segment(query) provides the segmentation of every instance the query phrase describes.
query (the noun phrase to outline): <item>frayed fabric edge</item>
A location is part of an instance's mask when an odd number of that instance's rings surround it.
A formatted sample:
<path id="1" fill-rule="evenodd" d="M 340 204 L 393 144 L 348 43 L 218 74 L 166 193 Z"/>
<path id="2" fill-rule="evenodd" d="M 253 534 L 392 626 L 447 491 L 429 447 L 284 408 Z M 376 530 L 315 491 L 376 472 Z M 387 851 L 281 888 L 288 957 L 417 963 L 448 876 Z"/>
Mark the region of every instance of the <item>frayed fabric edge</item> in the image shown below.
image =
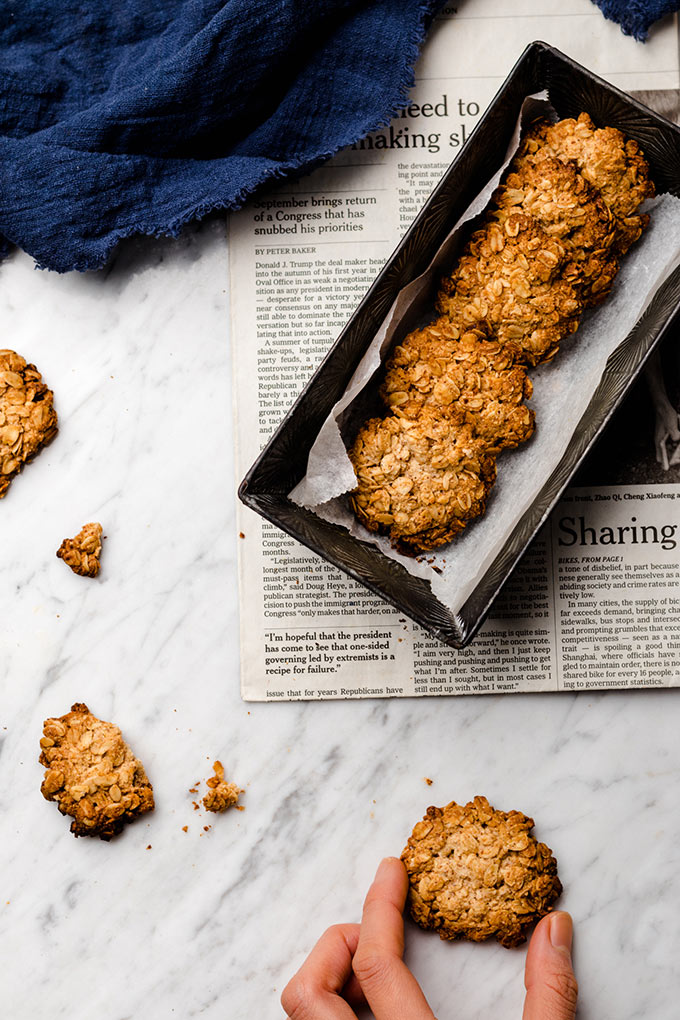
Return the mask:
<path id="1" fill-rule="evenodd" d="M 107 234 L 96 251 L 82 252 L 82 256 L 62 264 L 31 250 L 31 245 L 5 235 L 6 245 L 0 244 L 0 260 L 11 254 L 12 246 L 19 248 L 35 260 L 35 269 L 52 271 L 62 274 L 74 271 L 83 273 L 100 270 L 106 266 L 119 244 L 134 237 L 176 238 L 189 223 L 198 222 L 212 213 L 237 211 L 250 198 L 269 184 L 304 173 L 311 172 L 348 146 L 386 125 L 408 104 L 408 94 L 414 84 L 414 68 L 426 35 L 431 23 L 442 4 L 441 0 L 421 3 L 418 8 L 418 17 L 411 27 L 405 46 L 406 54 L 395 96 L 386 113 L 374 120 L 367 121 L 358 133 L 354 131 L 340 136 L 334 147 L 311 158 L 304 157 L 266 169 L 261 178 L 255 185 L 241 188 L 228 199 L 215 198 L 196 204 L 174 218 L 166 225 L 138 222 Z"/>

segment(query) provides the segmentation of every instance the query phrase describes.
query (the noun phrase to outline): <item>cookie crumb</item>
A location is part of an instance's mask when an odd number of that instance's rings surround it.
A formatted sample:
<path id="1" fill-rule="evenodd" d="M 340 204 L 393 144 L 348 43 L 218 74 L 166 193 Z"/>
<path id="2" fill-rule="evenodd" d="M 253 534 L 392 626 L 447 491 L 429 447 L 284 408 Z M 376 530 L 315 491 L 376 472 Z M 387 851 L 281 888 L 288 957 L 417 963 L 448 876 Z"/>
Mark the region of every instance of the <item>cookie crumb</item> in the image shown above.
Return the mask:
<path id="1" fill-rule="evenodd" d="M 206 810 L 213 812 L 223 812 L 233 806 L 240 810 L 244 808 L 238 804 L 239 795 L 244 792 L 236 784 L 226 782 L 224 778 L 224 767 L 220 761 L 216 760 L 213 765 L 215 775 L 206 780 L 206 785 L 210 788 L 208 793 L 203 798 L 202 802 Z"/>
<path id="2" fill-rule="evenodd" d="M 433 785 L 433 781 L 432 779 L 428 777 L 424 777 L 424 779 L 425 783 L 429 786 Z"/>
<path id="3" fill-rule="evenodd" d="M 100 523 L 92 522 L 84 525 L 80 532 L 72 539 L 64 539 L 56 554 L 60 558 L 69 566 L 74 573 L 80 576 L 96 577 L 100 570 L 100 559 L 102 544 L 102 527 Z"/>
<path id="4" fill-rule="evenodd" d="M 182 831 L 186 833 L 188 832 L 188 825 L 186 825 L 182 827 Z"/>

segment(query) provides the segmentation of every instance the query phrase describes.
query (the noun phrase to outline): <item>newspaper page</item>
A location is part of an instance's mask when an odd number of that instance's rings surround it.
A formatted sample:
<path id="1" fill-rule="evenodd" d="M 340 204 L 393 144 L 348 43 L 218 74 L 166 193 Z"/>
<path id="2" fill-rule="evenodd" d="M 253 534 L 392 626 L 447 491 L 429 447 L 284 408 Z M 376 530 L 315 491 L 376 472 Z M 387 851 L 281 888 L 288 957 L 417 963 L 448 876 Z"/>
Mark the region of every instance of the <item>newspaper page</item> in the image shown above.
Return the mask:
<path id="1" fill-rule="evenodd" d="M 238 504 L 242 697 L 254 701 L 677 686 L 680 631 L 680 573 L 678 569 L 680 461 L 676 390 L 660 355 L 655 363 L 655 386 L 637 386 L 635 399 L 646 402 L 646 419 L 634 408 L 637 441 L 586 461 L 592 477 L 577 478 L 502 590 L 486 623 L 468 648 L 458 651 L 441 643 L 367 589 L 244 506 Z M 419 60 L 411 103 L 388 126 L 347 149 L 310 175 L 259 195 L 229 220 L 237 477 L 240 481 L 333 342 L 357 304 L 526 45 L 537 38 L 553 44 L 627 91 L 646 90 L 674 111 L 680 85 L 676 18 L 666 19 L 644 47 L 624 35 L 587 0 L 525 0 L 509 13 L 500 0 L 472 0 L 442 9 Z"/>

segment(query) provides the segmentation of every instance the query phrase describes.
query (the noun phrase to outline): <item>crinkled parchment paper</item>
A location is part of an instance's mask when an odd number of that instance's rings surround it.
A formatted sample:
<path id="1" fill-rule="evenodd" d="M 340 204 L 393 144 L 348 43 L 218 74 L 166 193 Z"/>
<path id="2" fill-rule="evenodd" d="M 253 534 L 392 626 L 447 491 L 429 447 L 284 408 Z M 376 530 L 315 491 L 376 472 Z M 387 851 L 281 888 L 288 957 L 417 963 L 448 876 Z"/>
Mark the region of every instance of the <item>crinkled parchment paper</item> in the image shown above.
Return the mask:
<path id="1" fill-rule="evenodd" d="M 509 536 L 559 462 L 602 376 L 608 357 L 622 342 L 660 286 L 680 260 L 680 200 L 666 194 L 646 204 L 651 216 L 650 226 L 625 258 L 610 295 L 601 306 L 584 314 L 577 332 L 563 342 L 554 361 L 529 371 L 535 389 L 530 404 L 537 416 L 535 437 L 518 449 L 504 452 L 497 460 L 497 480 L 490 495 L 485 516 L 473 522 L 450 544 L 415 560 L 395 552 L 387 539 L 369 532 L 355 520 L 345 495 L 357 484 L 339 428 L 348 408 L 375 375 L 404 314 L 419 302 L 452 262 L 463 225 L 484 209 L 516 150 L 522 125 L 542 115 L 557 119 L 555 112 L 543 95 L 526 98 L 503 166 L 477 197 L 435 255 L 428 269 L 401 291 L 356 370 L 342 399 L 333 407 L 310 452 L 306 474 L 289 497 L 329 521 L 340 524 L 361 540 L 373 542 L 384 554 L 402 563 L 411 574 L 428 579 L 435 596 L 453 612 L 458 612 L 503 547 Z"/>

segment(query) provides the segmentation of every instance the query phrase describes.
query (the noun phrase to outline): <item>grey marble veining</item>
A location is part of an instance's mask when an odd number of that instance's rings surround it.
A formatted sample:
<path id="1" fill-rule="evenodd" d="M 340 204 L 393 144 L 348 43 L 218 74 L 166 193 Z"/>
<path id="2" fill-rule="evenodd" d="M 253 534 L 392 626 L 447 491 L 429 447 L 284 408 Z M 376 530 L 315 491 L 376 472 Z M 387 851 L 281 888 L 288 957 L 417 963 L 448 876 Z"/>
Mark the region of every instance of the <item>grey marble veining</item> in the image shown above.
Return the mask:
<path id="1" fill-rule="evenodd" d="M 105 274 L 60 276 L 34 271 L 30 260 L 17 254 L 0 267 L 2 342 L 35 361 L 56 396 L 61 432 L 0 501 L 0 816 L 2 820 L 0 883 L 0 1001 L 7 1020 L 218 1018 L 222 1020 L 280 1017 L 280 990 L 327 924 L 358 917 L 363 896 L 381 855 L 397 854 L 427 806 L 484 794 L 499 808 L 523 810 L 537 820 L 536 834 L 554 849 L 565 888 L 562 904 L 576 919 L 575 959 L 582 990 L 580 1018 L 675 1018 L 679 965 L 678 691 L 249 705 L 240 701 L 226 245 L 221 224 L 214 222 L 178 240 L 127 246 Z M 109 844 L 71 837 L 67 820 L 39 794 L 38 742 L 44 717 L 63 714 L 76 699 L 119 724 L 152 778 L 158 807 Z M 408 926 L 407 955 L 440 1020 L 510 1020 L 521 1016 L 524 950 L 444 943 Z M 90 519 L 101 520 L 105 533 L 102 574 L 95 582 L 75 577 L 54 555 L 60 541 Z M 191 784 L 207 777 L 215 756 L 245 789 L 245 811 L 214 818 L 192 808 Z"/>

